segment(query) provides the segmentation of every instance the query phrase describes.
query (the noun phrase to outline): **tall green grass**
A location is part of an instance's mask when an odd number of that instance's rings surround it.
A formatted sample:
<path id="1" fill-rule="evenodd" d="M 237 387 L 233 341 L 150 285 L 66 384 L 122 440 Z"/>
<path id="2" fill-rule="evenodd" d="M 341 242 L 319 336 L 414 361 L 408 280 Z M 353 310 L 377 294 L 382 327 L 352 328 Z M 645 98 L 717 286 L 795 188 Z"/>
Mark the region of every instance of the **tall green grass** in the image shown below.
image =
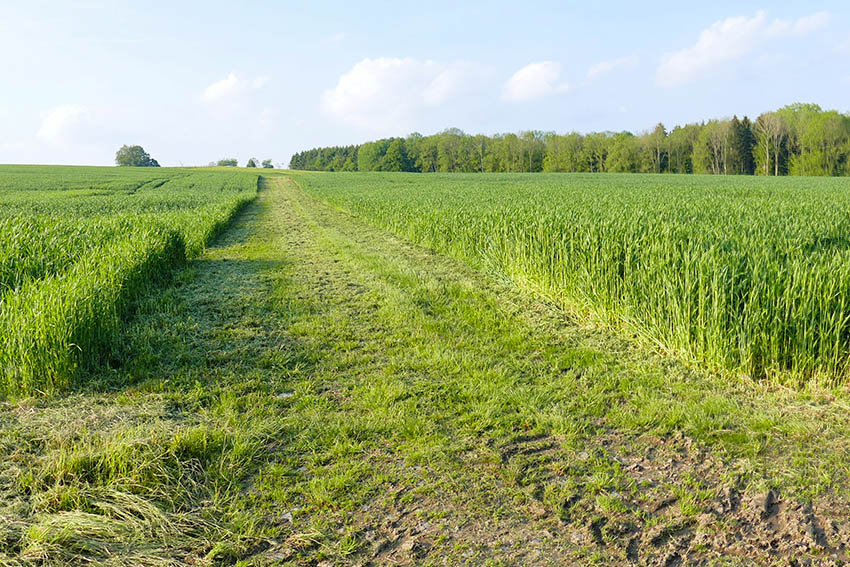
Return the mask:
<path id="1" fill-rule="evenodd" d="M 70 387 L 82 370 L 106 362 L 118 350 L 123 324 L 131 313 L 135 300 L 166 277 L 175 266 L 200 253 L 208 241 L 224 228 L 235 213 L 256 195 L 258 180 L 256 173 L 194 170 L 164 170 L 144 174 L 138 169 L 1 167 L 0 172 L 0 300 L 0 394 L 26 394 L 53 392 Z M 63 181 L 61 173 L 67 170 L 75 174 Z"/>
<path id="2" fill-rule="evenodd" d="M 532 285 L 619 326 L 623 326 L 670 351 L 711 366 L 789 382 L 844 383 L 850 361 L 850 181 L 843 179 L 790 179 L 561 174 L 528 176 L 516 175 L 298 174 L 295 178 L 315 196 L 411 240 Z"/>

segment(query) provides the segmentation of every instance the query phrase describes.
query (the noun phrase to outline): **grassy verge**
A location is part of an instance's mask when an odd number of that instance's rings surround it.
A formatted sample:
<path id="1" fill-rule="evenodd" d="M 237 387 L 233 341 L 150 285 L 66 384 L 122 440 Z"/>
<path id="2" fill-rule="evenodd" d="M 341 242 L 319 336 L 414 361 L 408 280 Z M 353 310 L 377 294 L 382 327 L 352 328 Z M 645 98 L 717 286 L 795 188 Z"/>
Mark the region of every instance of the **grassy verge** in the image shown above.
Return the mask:
<path id="1" fill-rule="evenodd" d="M 178 275 L 175 284 L 148 298 L 139 309 L 118 368 L 101 373 L 69 397 L 7 402 L 0 414 L 0 564 L 285 564 L 300 565 L 391 564 L 508 565 L 678 563 L 767 564 L 803 557 L 816 562 L 846 559 L 848 415 L 844 398 L 729 382 L 634 348 L 583 324 L 504 282 L 494 281 L 449 259 L 405 243 L 320 204 L 282 177 L 239 215 L 231 231 Z"/>

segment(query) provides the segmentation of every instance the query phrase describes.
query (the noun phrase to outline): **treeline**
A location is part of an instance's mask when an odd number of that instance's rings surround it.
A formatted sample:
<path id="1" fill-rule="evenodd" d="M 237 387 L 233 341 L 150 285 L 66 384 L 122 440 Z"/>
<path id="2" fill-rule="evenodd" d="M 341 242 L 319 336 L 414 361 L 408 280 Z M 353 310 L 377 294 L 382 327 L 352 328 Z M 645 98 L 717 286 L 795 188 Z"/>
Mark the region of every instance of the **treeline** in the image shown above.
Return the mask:
<path id="1" fill-rule="evenodd" d="M 327 171 L 489 172 L 621 172 L 786 175 L 850 176 L 850 116 L 834 111 L 824 111 L 818 105 L 797 103 L 760 115 L 754 122 L 745 116 L 678 126 L 669 131 L 660 123 L 652 131 L 637 135 L 625 131 L 560 135 L 552 132 L 528 131 L 517 134 L 471 135 L 454 128 L 429 136 L 414 133 L 406 138 L 388 138 L 358 145 L 318 148 L 294 154 L 289 169 Z"/>
<path id="2" fill-rule="evenodd" d="M 238 160 L 235 158 L 224 158 L 217 161 L 209 162 L 208 166 L 231 167 L 238 167 Z M 260 167 L 258 159 L 251 157 L 245 165 L 248 168 L 255 168 Z M 262 160 L 261 168 L 273 168 L 274 166 L 271 159 Z"/>

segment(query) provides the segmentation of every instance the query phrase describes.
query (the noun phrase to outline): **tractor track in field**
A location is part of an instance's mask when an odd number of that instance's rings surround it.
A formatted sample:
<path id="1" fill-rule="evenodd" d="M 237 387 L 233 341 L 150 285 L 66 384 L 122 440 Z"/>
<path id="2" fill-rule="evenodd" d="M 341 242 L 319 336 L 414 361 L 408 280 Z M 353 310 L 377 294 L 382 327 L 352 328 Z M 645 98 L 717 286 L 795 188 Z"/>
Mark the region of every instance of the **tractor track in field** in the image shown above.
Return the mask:
<path id="1" fill-rule="evenodd" d="M 478 564 L 495 561 L 528 565 L 584 564 L 592 558 L 604 564 L 677 566 L 715 564 L 840 565 L 848 560 L 850 509 L 838 499 L 822 498 L 808 505 L 773 490 L 755 490 L 726 462 L 681 433 L 667 437 L 620 432 L 605 425 L 604 421 L 579 452 L 553 434 L 517 431 L 513 437 L 462 441 L 471 445 L 451 460 L 447 470 L 414 472 L 387 447 L 371 461 L 403 476 L 420 474 L 419 484 L 441 487 L 433 494 L 414 496 L 418 491 L 401 483 L 384 486 L 384 504 L 367 503 L 358 512 L 353 526 L 363 547 L 346 563 L 363 565 Z M 402 264 L 425 280 L 437 273 L 443 285 L 451 285 L 451 279 L 472 280 L 489 294 L 494 290 L 484 281 L 454 263 L 366 226 L 359 221 L 316 202 L 287 180 L 279 182 L 288 229 L 285 236 L 299 265 L 299 255 L 309 258 L 299 276 L 322 302 L 340 302 L 357 324 L 376 319 L 367 309 L 381 310 L 384 306 L 348 300 L 338 295 L 339 289 L 354 289 L 368 296 L 389 282 L 393 293 L 406 293 L 406 282 L 368 271 L 387 262 Z M 439 318 L 447 309 L 432 309 L 428 301 L 417 302 L 425 318 Z M 601 488 L 596 477 L 606 470 L 616 479 Z M 478 471 L 488 479 L 476 487 L 468 471 Z M 455 480 L 427 478 L 434 474 L 456 474 Z M 506 507 L 511 510 L 495 519 L 488 512 Z M 451 521 L 439 523 L 422 519 L 446 515 Z M 371 373 L 391 361 L 380 360 L 367 371 Z M 358 344 L 370 339 L 365 331 Z M 510 498 L 521 501 L 518 505 L 508 504 Z"/>

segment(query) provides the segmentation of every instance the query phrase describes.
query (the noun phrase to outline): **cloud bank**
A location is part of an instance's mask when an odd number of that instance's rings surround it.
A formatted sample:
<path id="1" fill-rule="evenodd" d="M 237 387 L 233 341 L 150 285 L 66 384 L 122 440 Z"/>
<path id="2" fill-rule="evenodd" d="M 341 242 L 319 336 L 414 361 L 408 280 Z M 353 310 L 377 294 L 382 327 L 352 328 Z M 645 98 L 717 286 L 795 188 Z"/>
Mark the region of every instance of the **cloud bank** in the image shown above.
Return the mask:
<path id="1" fill-rule="evenodd" d="M 504 85 L 502 95 L 504 101 L 516 103 L 529 102 L 557 94 L 564 94 L 571 90 L 569 84 L 565 82 L 560 82 L 561 70 L 561 64 L 553 61 L 543 61 L 530 64 L 517 71 Z"/>
<path id="2" fill-rule="evenodd" d="M 234 98 L 249 91 L 260 89 L 268 83 L 269 78 L 266 76 L 259 76 L 252 80 L 240 79 L 235 73 L 231 72 L 226 78 L 215 82 L 206 87 L 202 95 L 202 99 L 207 102 L 218 102 Z"/>
<path id="3" fill-rule="evenodd" d="M 363 59 L 340 77 L 335 87 L 325 91 L 321 100 L 321 109 L 325 114 L 352 125 L 377 131 L 392 130 L 398 131 L 411 127 L 422 113 L 430 108 L 438 107 L 463 95 L 480 85 L 486 72 L 483 67 L 465 62 L 440 63 L 435 61 L 404 58 L 381 57 Z"/>
<path id="4" fill-rule="evenodd" d="M 661 86 L 668 87 L 691 82 L 703 77 L 718 69 L 724 64 L 740 59 L 767 43 L 777 39 L 792 37 L 802 37 L 820 29 L 828 23 L 829 15 L 825 12 L 820 12 L 794 20 L 776 19 L 769 21 L 765 11 L 759 11 L 753 16 L 731 17 L 714 23 L 702 32 L 694 45 L 663 56 L 656 74 L 656 83 Z"/>
<path id="5" fill-rule="evenodd" d="M 69 143 L 76 139 L 78 135 L 88 127 L 93 120 L 92 112 L 86 106 L 78 104 L 62 104 L 47 110 L 43 115 L 41 125 L 37 133 L 38 139 L 52 145 L 60 145 Z"/>

